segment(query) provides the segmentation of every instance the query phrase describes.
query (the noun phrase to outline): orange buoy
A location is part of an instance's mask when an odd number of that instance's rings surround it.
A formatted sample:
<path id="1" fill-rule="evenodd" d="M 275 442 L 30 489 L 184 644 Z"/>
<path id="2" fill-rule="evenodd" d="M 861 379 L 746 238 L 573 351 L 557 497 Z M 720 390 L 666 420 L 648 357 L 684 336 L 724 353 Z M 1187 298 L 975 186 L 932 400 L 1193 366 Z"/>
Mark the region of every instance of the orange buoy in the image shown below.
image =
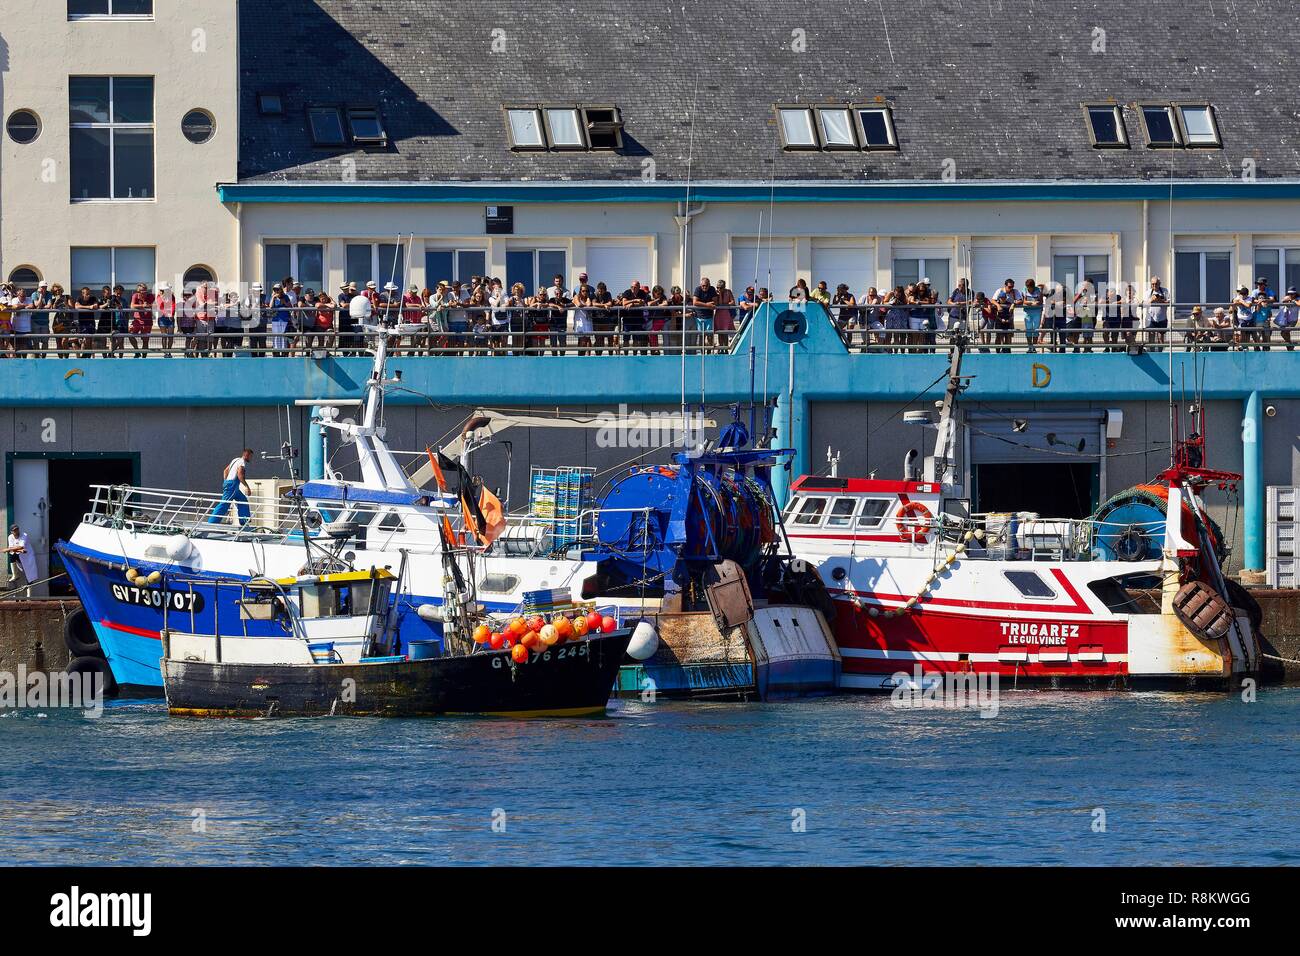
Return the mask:
<path id="1" fill-rule="evenodd" d="M 597 611 L 592 611 L 586 618 L 589 631 L 594 633 L 600 631 L 602 624 L 602 617 Z"/>
<path id="2" fill-rule="evenodd" d="M 491 636 L 491 629 L 485 624 L 481 624 L 475 628 L 473 635 L 473 641 L 478 644 L 483 644 L 488 642 Z"/>
<path id="3" fill-rule="evenodd" d="M 523 634 L 527 629 L 527 625 L 523 618 L 515 618 L 510 622 L 509 629 L 511 633 L 517 636 Z"/>
<path id="4" fill-rule="evenodd" d="M 522 644 L 516 644 L 511 652 L 512 660 L 521 664 L 526 662 L 529 657 L 529 650 Z"/>
<path id="5" fill-rule="evenodd" d="M 491 633 L 489 637 L 489 645 L 492 649 L 497 650 L 501 649 L 505 643 L 505 639 L 503 635 L 499 633 Z"/>
<path id="6" fill-rule="evenodd" d="M 539 632 L 546 622 L 544 618 L 540 615 L 533 615 L 526 623 L 529 630 L 535 632 Z"/>
<path id="7" fill-rule="evenodd" d="M 559 632 L 555 626 L 548 624 L 543 627 L 538 634 L 539 638 L 545 646 L 554 646 L 559 640 Z"/>
<path id="8" fill-rule="evenodd" d="M 527 631 L 519 641 L 525 647 L 531 650 L 538 650 L 543 646 L 542 641 L 538 634 L 530 631 Z"/>
<path id="9" fill-rule="evenodd" d="M 587 618 L 580 615 L 573 620 L 572 624 L 573 632 L 575 637 L 582 637 L 588 633 L 589 627 Z"/>
<path id="10" fill-rule="evenodd" d="M 618 626 L 617 621 L 612 617 L 606 616 L 602 618 L 601 625 L 601 630 L 606 633 L 609 633 L 617 630 Z"/>
<path id="11" fill-rule="evenodd" d="M 566 639 L 574 634 L 574 622 L 565 616 L 560 616 L 552 622 L 556 630 L 562 640 Z"/>

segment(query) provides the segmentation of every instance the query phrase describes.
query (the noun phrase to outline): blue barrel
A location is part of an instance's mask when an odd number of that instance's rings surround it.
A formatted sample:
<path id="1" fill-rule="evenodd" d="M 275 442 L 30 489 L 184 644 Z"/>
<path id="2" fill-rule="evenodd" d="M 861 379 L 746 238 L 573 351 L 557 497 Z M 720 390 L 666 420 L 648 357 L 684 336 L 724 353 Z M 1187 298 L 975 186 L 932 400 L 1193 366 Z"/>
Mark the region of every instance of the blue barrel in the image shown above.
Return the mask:
<path id="1" fill-rule="evenodd" d="M 436 640 L 412 640 L 407 642 L 407 656 L 409 660 L 421 660 L 435 658 L 439 656 L 441 648 L 441 642 Z"/>

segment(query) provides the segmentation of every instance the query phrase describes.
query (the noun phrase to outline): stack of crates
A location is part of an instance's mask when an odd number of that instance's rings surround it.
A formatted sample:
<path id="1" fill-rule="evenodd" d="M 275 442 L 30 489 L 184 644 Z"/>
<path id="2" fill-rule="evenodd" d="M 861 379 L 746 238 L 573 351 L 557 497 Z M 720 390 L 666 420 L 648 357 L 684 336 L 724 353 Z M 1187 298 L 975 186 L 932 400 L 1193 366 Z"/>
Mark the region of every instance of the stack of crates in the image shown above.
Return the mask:
<path id="1" fill-rule="evenodd" d="M 553 469 L 533 467 L 531 471 L 530 490 L 530 511 L 535 518 L 548 525 L 552 549 L 561 550 L 579 542 L 583 536 L 582 515 L 592 510 L 594 502 L 594 468 L 568 467 Z"/>
<path id="2" fill-rule="evenodd" d="M 1268 486 L 1267 491 L 1267 550 L 1266 565 L 1268 586 L 1275 588 L 1300 588 L 1300 526 L 1297 522 L 1297 507 L 1300 502 L 1300 487 L 1284 486 Z"/>

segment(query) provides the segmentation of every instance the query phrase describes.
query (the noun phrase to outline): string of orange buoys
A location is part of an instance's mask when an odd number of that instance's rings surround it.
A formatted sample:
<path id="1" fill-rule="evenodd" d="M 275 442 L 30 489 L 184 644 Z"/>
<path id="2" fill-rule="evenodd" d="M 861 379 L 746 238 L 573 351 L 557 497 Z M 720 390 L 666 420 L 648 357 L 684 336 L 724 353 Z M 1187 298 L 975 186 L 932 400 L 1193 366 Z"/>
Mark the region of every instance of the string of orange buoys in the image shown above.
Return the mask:
<path id="1" fill-rule="evenodd" d="M 589 634 L 608 633 L 618 629 L 617 619 L 594 610 L 588 613 L 556 614 L 549 622 L 541 615 L 515 617 L 499 631 L 495 631 L 487 624 L 481 624 L 472 632 L 475 644 L 485 645 L 494 650 L 509 649 L 512 660 L 521 664 L 528 661 L 530 653 L 539 653 L 569 641 L 581 640 Z"/>

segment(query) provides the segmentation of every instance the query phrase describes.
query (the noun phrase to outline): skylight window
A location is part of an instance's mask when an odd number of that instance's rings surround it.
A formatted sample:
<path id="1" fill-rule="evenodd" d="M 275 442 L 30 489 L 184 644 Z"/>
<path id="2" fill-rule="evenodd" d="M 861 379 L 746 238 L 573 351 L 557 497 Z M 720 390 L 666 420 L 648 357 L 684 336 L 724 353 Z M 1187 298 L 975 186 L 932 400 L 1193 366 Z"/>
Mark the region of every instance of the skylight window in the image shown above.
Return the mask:
<path id="1" fill-rule="evenodd" d="M 827 149 L 857 149 L 852 117 L 848 108 L 824 108 L 817 110 L 822 141 Z"/>
<path id="2" fill-rule="evenodd" d="M 511 140 L 511 147 L 518 150 L 529 149 L 545 149 L 546 145 L 543 133 L 540 110 L 534 108 L 524 109 L 507 109 L 508 124 Z"/>
<path id="3" fill-rule="evenodd" d="M 347 140 L 345 135 L 341 113 L 337 107 L 313 107 L 308 110 L 309 125 L 314 146 L 341 146 L 346 144 Z"/>
<path id="4" fill-rule="evenodd" d="M 579 122 L 578 112 L 577 108 L 547 108 L 546 114 L 550 143 L 554 149 L 585 149 L 583 129 Z"/>
<path id="5" fill-rule="evenodd" d="M 784 146 L 788 149 L 818 149 L 818 142 L 812 116 L 812 109 L 805 107 L 778 107 Z"/>
<path id="6" fill-rule="evenodd" d="M 1177 108 L 1185 144 L 1189 147 L 1218 147 L 1222 145 L 1213 108 L 1205 103 L 1200 105 L 1179 105 Z"/>
<path id="7" fill-rule="evenodd" d="M 384 145 L 387 141 L 386 131 L 377 110 L 368 108 L 358 108 L 347 111 L 352 138 L 355 142 L 365 145 Z"/>
<path id="8" fill-rule="evenodd" d="M 866 107 L 857 109 L 864 148 L 872 150 L 898 149 L 898 144 L 890 107 Z"/>
<path id="9" fill-rule="evenodd" d="M 278 116 L 283 115 L 284 110 L 282 97 L 277 93 L 262 92 L 258 94 L 257 99 L 258 111 L 260 115 L 267 116 Z"/>
<path id="10" fill-rule="evenodd" d="M 1175 120 L 1172 106 L 1162 105 L 1143 105 L 1141 109 L 1148 140 L 1148 146 L 1152 148 L 1176 148 L 1182 146 Z"/>
<path id="11" fill-rule="evenodd" d="M 1085 111 L 1088 123 L 1088 129 L 1092 144 L 1096 148 L 1128 148 L 1127 133 L 1120 108 L 1116 105 L 1105 104 L 1085 106 Z"/>
<path id="12" fill-rule="evenodd" d="M 619 109 L 612 105 L 574 105 L 554 106 L 542 105 L 505 106 L 505 111 L 511 149 L 520 150 L 590 151 L 595 150 L 617 150 L 622 148 L 623 121 Z"/>

